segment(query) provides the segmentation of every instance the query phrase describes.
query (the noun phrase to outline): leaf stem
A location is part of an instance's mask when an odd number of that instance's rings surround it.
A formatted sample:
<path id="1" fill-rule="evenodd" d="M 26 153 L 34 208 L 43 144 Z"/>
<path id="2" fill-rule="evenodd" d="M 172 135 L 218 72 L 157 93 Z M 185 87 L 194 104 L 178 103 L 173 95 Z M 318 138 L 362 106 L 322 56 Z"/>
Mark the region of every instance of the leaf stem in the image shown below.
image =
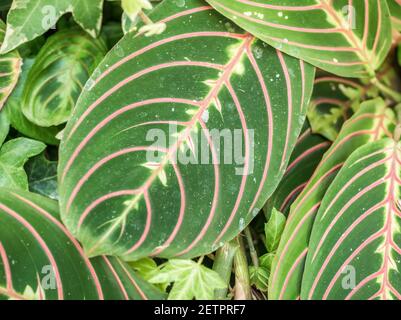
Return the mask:
<path id="1" fill-rule="evenodd" d="M 239 247 L 238 243 L 235 239 L 231 241 L 224 244 L 221 248 L 217 250 L 213 266 L 213 270 L 217 272 L 227 285 L 227 288 L 223 289 L 219 289 L 215 290 L 215 299 L 221 300 L 227 298 L 227 294 L 232 272 L 234 257 Z"/>
<path id="2" fill-rule="evenodd" d="M 249 248 L 250 254 L 252 261 L 253 265 L 257 268 L 259 267 L 259 260 L 257 252 L 255 248 L 252 235 L 250 230 L 250 226 L 245 229 L 245 234 Z"/>
<path id="3" fill-rule="evenodd" d="M 234 257 L 235 281 L 235 293 L 234 300 L 249 300 L 252 298 L 250 280 L 247 260 L 244 246 L 243 241 L 240 234 L 236 239 L 239 247 Z"/>
<path id="4" fill-rule="evenodd" d="M 371 83 L 377 87 L 381 92 L 387 95 L 393 99 L 395 103 L 401 103 L 401 94 L 395 91 L 381 82 L 380 81 L 379 79 L 375 77 L 371 81 Z"/>
<path id="5" fill-rule="evenodd" d="M 153 24 L 153 21 L 141 10 L 138 14 L 142 21 L 147 25 Z"/>

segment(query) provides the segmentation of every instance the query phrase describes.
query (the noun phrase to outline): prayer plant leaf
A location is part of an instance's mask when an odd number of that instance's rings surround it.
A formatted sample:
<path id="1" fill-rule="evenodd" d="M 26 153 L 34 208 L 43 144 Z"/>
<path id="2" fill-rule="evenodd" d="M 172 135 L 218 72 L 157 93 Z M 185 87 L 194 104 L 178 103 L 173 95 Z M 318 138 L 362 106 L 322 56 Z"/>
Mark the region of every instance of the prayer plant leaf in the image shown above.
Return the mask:
<path id="1" fill-rule="evenodd" d="M 314 134 L 311 129 L 308 122 L 306 122 L 303 131 L 298 139 L 294 150 L 291 156 L 287 170 L 275 192 L 269 199 L 264 207 L 264 211 L 267 218 L 269 218 L 273 208 L 276 208 L 286 216 L 288 215 L 291 205 L 302 191 L 318 166 L 324 154 L 330 146 L 330 142 L 319 134 Z"/>
<path id="2" fill-rule="evenodd" d="M 401 295 L 401 239 L 400 235 L 401 225 L 400 195 L 401 187 L 401 144 L 393 139 L 387 138 L 363 146 L 356 150 L 346 162 L 324 197 L 313 227 L 302 285 L 301 299 L 338 300 L 401 300 Z"/>
<path id="3" fill-rule="evenodd" d="M 117 258 L 104 256 L 91 259 L 87 258 L 79 244 L 65 228 L 59 220 L 58 206 L 56 202 L 38 195 L 22 191 L 10 191 L 6 189 L 0 189 L 0 299 L 15 299 L 62 300 L 66 299 L 81 300 L 114 299 L 118 300 L 129 299 L 163 299 L 164 295 L 136 275 L 128 265 Z"/>
<path id="4" fill-rule="evenodd" d="M 331 73 L 347 77 L 359 77 L 373 76 L 385 59 L 390 49 L 392 40 L 391 23 L 389 11 L 386 1 L 380 0 L 353 1 L 343 0 L 330 1 L 326 0 L 291 0 L 287 1 L 277 0 L 270 1 L 260 0 L 207 0 L 215 9 L 243 28 L 274 47 L 286 53 L 306 61 L 318 67 Z"/>
<path id="5" fill-rule="evenodd" d="M 72 29 L 60 31 L 48 38 L 45 44 L 41 49 L 30 70 L 26 82 L 23 93 L 23 98 L 22 110 L 27 119 L 39 126 L 46 127 L 57 126 L 65 122 L 69 119 L 76 102 L 86 82 L 97 65 L 103 58 L 107 50 L 106 45 L 102 39 L 93 39 L 85 33 L 81 31 Z"/>
<path id="6" fill-rule="evenodd" d="M 337 139 L 326 153 L 311 179 L 293 204 L 273 263 L 271 279 L 269 286 L 269 297 L 274 300 L 279 299 L 298 299 L 300 294 L 300 285 L 304 268 L 305 258 L 307 254 L 310 235 L 317 211 L 327 190 L 348 157 L 359 147 L 387 136 L 391 136 L 394 128 L 395 118 L 394 112 L 386 107 L 385 102 L 379 98 L 362 104 L 352 118 L 345 123 Z"/>
<path id="7" fill-rule="evenodd" d="M 232 25 L 205 3 L 197 0 L 187 0 L 183 6 L 177 6 L 176 0 L 166 0 L 150 14 L 151 21 L 167 23 L 167 30 L 161 34 L 150 37 L 128 33 L 114 48 L 96 70 L 79 99 L 74 113 L 65 130 L 60 150 L 59 182 L 62 218 L 69 230 L 79 239 L 90 256 L 104 254 L 119 255 L 128 261 L 150 256 L 189 258 L 212 252 L 243 230 L 259 211 L 276 188 L 284 173 L 290 156 L 303 125 L 313 83 L 314 69 L 301 61 L 283 54 Z M 227 143 L 217 146 L 224 137 Z"/>
<path id="8" fill-rule="evenodd" d="M 8 99 L 4 108 L 4 112 L 8 118 L 11 126 L 19 132 L 28 137 L 51 145 L 59 145 L 59 140 L 55 137 L 61 129 L 60 127 L 49 127 L 47 128 L 41 127 L 33 123 L 26 118 L 22 111 L 23 105 L 23 100 L 22 95 L 27 79 L 28 74 L 35 60 L 31 58 L 25 58 L 23 61 L 22 71 L 19 79 L 17 85 Z"/>

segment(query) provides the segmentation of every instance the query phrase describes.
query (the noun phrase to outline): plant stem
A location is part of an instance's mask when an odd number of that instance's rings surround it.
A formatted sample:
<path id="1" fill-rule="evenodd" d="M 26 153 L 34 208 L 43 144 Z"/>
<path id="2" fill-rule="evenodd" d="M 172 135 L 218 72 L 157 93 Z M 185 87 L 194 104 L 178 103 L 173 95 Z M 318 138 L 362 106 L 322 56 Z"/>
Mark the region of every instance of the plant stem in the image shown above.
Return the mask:
<path id="1" fill-rule="evenodd" d="M 371 83 L 377 87 L 381 92 L 387 95 L 393 99 L 395 103 L 401 103 L 401 94 L 395 91 L 379 81 L 377 78 L 373 78 L 371 81 Z"/>
<path id="2" fill-rule="evenodd" d="M 248 266 L 244 245 L 240 234 L 236 239 L 239 246 L 239 248 L 236 252 L 234 258 L 235 280 L 235 293 L 234 300 L 250 300 L 252 297 L 251 292 L 250 279 L 249 275 Z"/>
<path id="3" fill-rule="evenodd" d="M 250 254 L 252 261 L 253 265 L 257 268 L 259 267 L 259 264 L 258 255 L 253 242 L 253 238 L 250 230 L 249 228 L 251 227 L 247 227 L 245 230 L 245 234 L 249 248 Z"/>
<path id="4" fill-rule="evenodd" d="M 139 16 L 143 22 L 147 25 L 153 24 L 153 21 L 141 10 L 138 15 L 139 15 Z"/>
<path id="5" fill-rule="evenodd" d="M 226 299 L 231 277 L 234 257 L 239 247 L 238 243 L 235 239 L 226 243 L 224 246 L 217 250 L 213 266 L 213 270 L 217 272 L 227 285 L 227 288 L 223 289 L 219 289 L 215 290 L 215 299 Z"/>

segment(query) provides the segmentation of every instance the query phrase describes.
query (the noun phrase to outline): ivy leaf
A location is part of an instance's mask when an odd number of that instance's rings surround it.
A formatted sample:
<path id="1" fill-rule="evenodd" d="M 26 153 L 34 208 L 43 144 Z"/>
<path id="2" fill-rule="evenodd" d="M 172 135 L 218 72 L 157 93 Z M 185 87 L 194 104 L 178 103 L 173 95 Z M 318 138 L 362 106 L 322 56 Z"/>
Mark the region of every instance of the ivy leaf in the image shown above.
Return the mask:
<path id="1" fill-rule="evenodd" d="M 14 0 L 7 17 L 7 27 L 5 39 L 0 50 L 0 53 L 6 53 L 16 48 L 22 44 L 32 40 L 41 35 L 53 27 L 61 16 L 67 13 L 71 13 L 77 23 L 93 37 L 96 37 L 100 32 L 102 17 L 103 0 L 61 0 L 24 0 L 23 2 Z"/>
<path id="2" fill-rule="evenodd" d="M 129 264 L 143 279 L 148 280 L 152 278 L 159 270 L 158 266 L 154 260 L 150 258 L 147 257 L 136 261 L 130 262 L 129 263 Z M 168 288 L 169 283 L 160 284 L 155 285 L 164 292 L 166 292 L 167 286 Z"/>
<path id="3" fill-rule="evenodd" d="M 257 267 L 251 266 L 249 269 L 250 279 L 250 283 L 255 286 L 255 287 L 261 291 L 266 292 L 268 289 L 268 282 L 270 274 L 269 270 L 267 268 L 261 267 Z"/>
<path id="4" fill-rule="evenodd" d="M 49 161 L 43 153 L 40 155 L 35 157 L 28 161 L 25 167 L 28 176 L 29 186 L 29 190 L 35 193 L 40 194 L 55 200 L 58 200 L 57 183 L 57 169 L 58 161 Z"/>
<path id="5" fill-rule="evenodd" d="M 191 300 L 195 298 L 198 300 L 204 300 L 213 299 L 214 295 L 214 290 L 226 288 L 227 286 L 221 278 L 215 271 L 211 270 L 206 267 L 191 260 L 185 260 L 171 259 L 161 269 L 161 270 L 148 280 L 150 283 L 159 284 L 174 283 L 168 298 L 170 300 Z"/>
<path id="6" fill-rule="evenodd" d="M 270 219 L 269 220 L 265 225 L 266 247 L 269 252 L 272 252 L 277 249 L 281 236 L 285 226 L 286 221 L 286 217 L 280 212 L 277 209 L 273 208 Z"/>
<path id="7" fill-rule="evenodd" d="M 0 151 L 0 186 L 15 189 L 21 189 L 28 190 L 28 179 L 25 171 L 23 167 L 26 162 L 29 158 L 39 154 L 46 148 L 46 145 L 37 141 L 25 138 L 18 138 L 7 142 L 3 145 Z"/>

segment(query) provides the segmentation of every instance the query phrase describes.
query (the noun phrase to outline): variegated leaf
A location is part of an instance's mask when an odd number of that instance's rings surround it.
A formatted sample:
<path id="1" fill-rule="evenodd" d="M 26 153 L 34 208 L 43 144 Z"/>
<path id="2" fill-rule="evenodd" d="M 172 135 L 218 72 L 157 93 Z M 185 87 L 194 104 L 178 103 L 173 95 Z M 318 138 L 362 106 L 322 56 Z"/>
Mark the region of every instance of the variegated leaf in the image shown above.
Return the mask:
<path id="1" fill-rule="evenodd" d="M 88 35 L 82 31 L 76 30 L 65 30 L 59 32 L 48 38 L 47 42 L 41 49 L 34 63 L 29 72 L 23 92 L 23 101 L 22 110 L 24 114 L 29 120 L 37 125 L 45 127 L 57 126 L 67 121 L 71 114 L 77 100 L 86 82 L 95 68 L 103 58 L 107 50 L 107 47 L 102 39 L 93 39 Z"/>
<path id="2" fill-rule="evenodd" d="M 160 299 L 164 297 L 158 290 L 138 277 L 129 266 L 117 258 L 103 256 L 89 260 L 80 245 L 65 228 L 59 220 L 58 204 L 46 198 L 28 192 L 16 191 L 11 192 L 6 189 L 0 189 L 0 300 L 5 299 L 30 300 L 55 300 L 72 299 L 76 300 L 119 299 Z"/>
<path id="3" fill-rule="evenodd" d="M 5 103 L 15 87 L 18 81 L 19 76 L 21 72 L 22 60 L 18 52 L 17 51 L 13 51 L 4 55 L 0 55 L 0 110 L 2 109 Z M 2 43 L 4 39 L 5 29 L 6 27 L 3 21 L 0 20 L 0 43 Z"/>
<path id="4" fill-rule="evenodd" d="M 379 98 L 363 103 L 353 117 L 345 123 L 337 139 L 327 152 L 307 185 L 292 206 L 282 238 L 272 268 L 272 275 L 269 287 L 269 298 L 274 299 L 298 299 L 300 294 L 300 285 L 304 268 L 305 258 L 307 253 L 311 229 L 322 200 L 328 188 L 348 157 L 359 147 L 369 142 L 374 141 L 391 134 L 395 117 L 391 110 L 386 109 L 385 102 Z"/>
<path id="5" fill-rule="evenodd" d="M 16 48 L 22 44 L 32 40 L 43 34 L 50 29 L 54 27 L 60 17 L 67 13 L 71 13 L 78 24 L 89 33 L 92 37 L 96 37 L 99 33 L 101 28 L 103 4 L 104 0 L 13 0 L 12 6 L 8 12 L 7 19 L 7 28 L 5 38 L 0 50 L 1 53 L 6 53 Z"/>
<path id="6" fill-rule="evenodd" d="M 302 285 L 301 299 L 333 299 L 338 300 L 349 299 L 364 300 L 379 299 L 383 300 L 394 299 L 401 300 L 401 217 L 400 202 L 401 180 L 401 144 L 393 139 L 384 139 L 377 142 L 370 143 L 356 150 L 346 162 L 324 197 L 313 227 Z"/>
<path id="7" fill-rule="evenodd" d="M 99 66 L 80 98 L 74 114 L 65 131 L 61 149 L 59 177 L 62 217 L 66 225 L 83 244 L 89 255 L 109 254 L 118 255 L 130 260 L 150 255 L 192 257 L 210 252 L 235 236 L 251 221 L 275 189 L 283 174 L 304 121 L 306 109 L 310 97 L 314 71 L 312 67 L 271 48 L 233 25 L 200 0 L 190 0 L 178 7 L 175 0 L 167 0 L 155 9 L 150 17 L 152 21 L 166 23 L 167 29 L 163 34 L 150 37 L 128 33 Z M 229 140 L 219 146 L 221 138 L 228 139 L 233 139 L 232 150 Z M 235 159 L 226 155 L 238 154 Z"/>
<path id="8" fill-rule="evenodd" d="M 207 0 L 210 4 L 241 27 L 278 49 L 289 54 L 304 60 L 329 72 L 346 77 L 360 77 L 373 76 L 384 60 L 390 48 L 392 39 L 389 11 L 385 0 L 358 0 L 354 1 L 342 0 L 292 0 L 288 1 L 276 0 Z"/>

